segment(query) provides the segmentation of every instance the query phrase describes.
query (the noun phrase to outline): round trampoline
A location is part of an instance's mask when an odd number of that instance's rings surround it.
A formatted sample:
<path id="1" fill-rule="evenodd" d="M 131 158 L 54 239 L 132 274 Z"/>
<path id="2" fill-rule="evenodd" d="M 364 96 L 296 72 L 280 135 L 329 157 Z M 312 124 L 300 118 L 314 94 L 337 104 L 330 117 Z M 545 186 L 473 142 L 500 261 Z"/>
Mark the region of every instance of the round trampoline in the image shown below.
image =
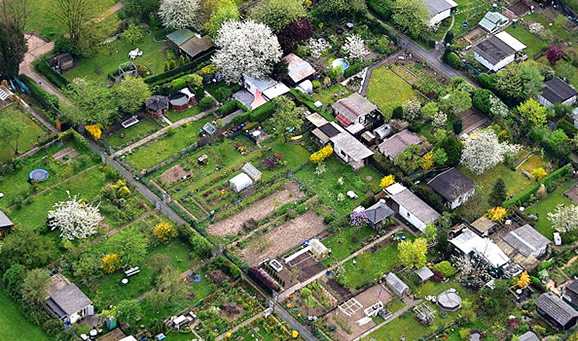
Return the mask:
<path id="1" fill-rule="evenodd" d="M 38 182 L 42 182 L 47 180 L 49 176 L 47 171 L 42 169 L 37 169 L 32 171 L 31 171 L 29 175 L 29 180 L 33 180 Z"/>
<path id="2" fill-rule="evenodd" d="M 449 311 L 454 311 L 460 308 L 462 300 L 455 289 L 450 289 L 440 294 L 437 298 L 437 302 L 440 307 L 444 310 Z"/>

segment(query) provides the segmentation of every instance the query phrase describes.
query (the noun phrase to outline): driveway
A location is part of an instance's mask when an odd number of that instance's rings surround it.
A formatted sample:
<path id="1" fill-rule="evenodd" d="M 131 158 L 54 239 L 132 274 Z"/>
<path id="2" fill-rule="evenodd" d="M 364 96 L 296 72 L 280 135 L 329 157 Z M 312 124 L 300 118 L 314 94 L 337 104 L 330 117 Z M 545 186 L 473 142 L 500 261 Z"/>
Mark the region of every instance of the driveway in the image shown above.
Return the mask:
<path id="1" fill-rule="evenodd" d="M 43 89 L 49 93 L 57 96 L 61 102 L 70 103 L 60 92 L 57 88 L 44 77 L 36 72 L 32 64 L 36 59 L 43 55 L 52 51 L 54 47 L 54 42 L 50 42 L 38 35 L 33 33 L 28 33 L 26 36 L 28 51 L 25 55 L 23 60 L 20 65 L 20 73 L 26 75 L 40 85 Z"/>

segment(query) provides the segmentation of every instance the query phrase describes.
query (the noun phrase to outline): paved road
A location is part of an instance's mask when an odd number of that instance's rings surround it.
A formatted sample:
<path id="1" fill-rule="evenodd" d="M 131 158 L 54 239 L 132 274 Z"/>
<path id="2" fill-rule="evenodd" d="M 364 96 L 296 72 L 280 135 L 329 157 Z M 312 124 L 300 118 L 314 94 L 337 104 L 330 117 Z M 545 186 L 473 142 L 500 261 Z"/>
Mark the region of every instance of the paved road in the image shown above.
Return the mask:
<path id="1" fill-rule="evenodd" d="M 139 181 L 135 179 L 131 173 L 118 162 L 106 154 L 97 144 L 92 141 L 89 141 L 89 145 L 92 151 L 101 156 L 106 164 L 118 170 L 128 183 L 133 186 L 144 196 L 158 207 L 160 211 L 170 218 L 174 222 L 178 225 L 183 225 L 187 223 L 184 220 L 158 197 L 158 196 Z"/>

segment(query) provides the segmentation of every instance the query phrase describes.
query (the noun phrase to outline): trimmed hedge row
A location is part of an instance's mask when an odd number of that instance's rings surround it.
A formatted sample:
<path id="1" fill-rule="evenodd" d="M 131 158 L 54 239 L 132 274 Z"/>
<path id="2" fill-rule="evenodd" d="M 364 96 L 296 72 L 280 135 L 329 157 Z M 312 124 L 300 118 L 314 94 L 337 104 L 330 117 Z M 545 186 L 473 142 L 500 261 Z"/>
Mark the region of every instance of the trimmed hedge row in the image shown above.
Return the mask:
<path id="1" fill-rule="evenodd" d="M 66 88 L 70 82 L 61 74 L 57 72 L 44 61 L 44 60 L 40 60 L 33 63 L 35 69 L 57 87 L 62 90 Z"/>
<path id="2" fill-rule="evenodd" d="M 160 74 L 146 78 L 145 83 L 152 87 L 160 84 L 168 82 L 176 78 L 178 78 L 187 74 L 193 73 L 210 64 L 211 53 L 206 53 L 206 54 L 198 58 L 191 62 L 176 68 Z"/>
<path id="3" fill-rule="evenodd" d="M 248 109 L 245 105 L 240 102 L 236 100 L 225 103 L 217 110 L 217 113 L 223 116 L 229 115 L 230 114 L 240 109 L 246 112 L 248 111 Z"/>
<path id="4" fill-rule="evenodd" d="M 19 76 L 19 77 L 24 84 L 30 89 L 30 93 L 33 98 L 45 109 L 51 112 L 55 112 L 59 107 L 59 100 L 57 96 L 48 93 L 33 80 L 23 74 Z"/>
<path id="5" fill-rule="evenodd" d="M 273 101 L 269 101 L 262 105 L 252 111 L 246 112 L 232 119 L 232 123 L 237 124 L 247 121 L 254 122 L 261 122 L 267 119 L 272 116 L 275 111 L 275 106 Z"/>
<path id="6" fill-rule="evenodd" d="M 539 188 L 541 184 L 545 185 L 566 175 L 571 171 L 571 165 L 567 164 L 551 173 L 546 176 L 536 183 L 530 187 L 521 192 L 512 198 L 508 200 L 503 203 L 503 207 L 507 208 L 515 204 L 520 205 L 527 201 Z"/>

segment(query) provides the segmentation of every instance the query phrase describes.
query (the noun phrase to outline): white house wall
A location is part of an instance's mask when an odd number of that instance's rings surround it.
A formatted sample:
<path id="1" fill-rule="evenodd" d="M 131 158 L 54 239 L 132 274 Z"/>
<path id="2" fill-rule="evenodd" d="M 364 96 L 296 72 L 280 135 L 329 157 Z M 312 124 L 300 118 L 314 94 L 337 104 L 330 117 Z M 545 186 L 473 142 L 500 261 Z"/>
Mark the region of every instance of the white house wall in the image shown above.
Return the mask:
<path id="1" fill-rule="evenodd" d="M 478 54 L 474 52 L 474 56 L 477 61 L 478 61 L 487 68 L 492 71 L 497 71 L 504 67 L 515 60 L 515 55 L 512 55 L 507 57 L 499 62 L 495 65 L 494 65 Z"/>
<path id="2" fill-rule="evenodd" d="M 446 11 L 436 14 L 436 15 L 429 19 L 429 26 L 434 26 L 436 25 L 445 19 L 450 17 L 451 15 L 451 9 L 447 9 Z"/>
<path id="3" fill-rule="evenodd" d="M 406 209 L 403 206 L 399 205 L 399 213 L 404 219 L 410 223 L 419 230 L 423 232 L 425 230 L 426 224 L 420 220 Z"/>

